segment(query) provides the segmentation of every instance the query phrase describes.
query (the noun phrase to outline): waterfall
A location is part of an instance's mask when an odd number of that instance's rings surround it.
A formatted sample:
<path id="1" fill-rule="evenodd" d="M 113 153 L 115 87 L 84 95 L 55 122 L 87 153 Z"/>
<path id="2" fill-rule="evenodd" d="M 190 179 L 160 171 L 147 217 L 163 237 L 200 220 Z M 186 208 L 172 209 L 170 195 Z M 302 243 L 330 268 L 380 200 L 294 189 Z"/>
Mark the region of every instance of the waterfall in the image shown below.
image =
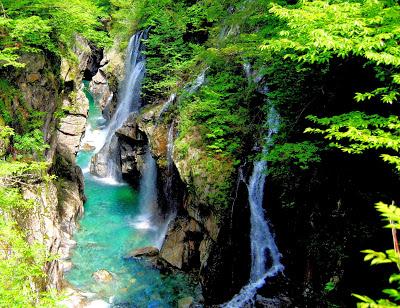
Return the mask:
<path id="1" fill-rule="evenodd" d="M 140 215 L 131 223 L 133 227 L 139 230 L 154 229 L 155 216 L 158 209 L 157 194 L 157 168 L 155 159 L 152 157 L 151 153 L 150 148 L 148 148 L 145 156 L 142 177 L 140 182 L 139 205 Z"/>
<path id="2" fill-rule="evenodd" d="M 157 175 L 157 167 L 155 159 L 152 157 L 150 148 L 148 148 L 145 155 L 143 172 L 140 184 L 139 201 L 139 208 L 140 214 L 129 222 L 131 226 L 138 230 L 145 230 L 150 234 L 152 245 L 160 249 L 163 243 L 168 226 L 170 221 L 169 216 L 165 219 L 160 212 L 158 204 Z"/>
<path id="3" fill-rule="evenodd" d="M 195 93 L 204 83 L 205 81 L 206 72 L 208 68 L 207 68 L 203 70 L 198 76 L 190 85 L 187 89 L 188 93 L 191 94 Z"/>
<path id="4" fill-rule="evenodd" d="M 176 93 L 173 93 L 165 103 L 162 108 L 158 116 L 160 120 L 162 116 L 166 111 L 167 111 L 175 100 L 177 95 Z"/>
<path id="5" fill-rule="evenodd" d="M 93 172 L 103 177 L 109 178 L 115 181 L 119 181 L 121 176 L 120 165 L 118 159 L 118 141 L 115 133 L 124 123 L 127 119 L 130 113 L 134 112 L 138 112 L 141 104 L 140 97 L 141 84 L 145 73 L 145 58 L 142 53 L 143 49 L 142 41 L 147 35 L 147 31 L 140 31 L 131 37 L 128 47 L 125 68 L 125 77 L 120 92 L 120 98 L 116 109 L 108 124 L 103 130 L 102 139 L 99 143 L 102 143 L 102 146 L 96 149 L 96 156 L 95 161 L 102 165 L 102 172 Z M 95 165 L 92 170 L 96 170 Z"/>
<path id="6" fill-rule="evenodd" d="M 168 133 L 167 152 L 167 170 L 169 174 L 169 175 L 172 175 L 173 167 L 173 159 L 174 141 L 174 123 L 175 125 L 174 121 L 170 126 Z M 171 176 L 168 177 L 171 179 Z"/>
<path id="7" fill-rule="evenodd" d="M 275 242 L 274 237 L 269 227 L 263 208 L 264 188 L 267 176 L 265 172 L 267 169 L 267 163 L 264 159 L 254 163 L 253 173 L 250 178 L 248 186 L 251 222 L 250 238 L 251 244 L 251 264 L 250 279 L 247 285 L 243 287 L 239 293 L 232 298 L 229 302 L 222 305 L 222 307 L 231 308 L 239 308 L 251 303 L 258 289 L 264 285 L 266 279 L 275 276 L 284 270 L 284 266 L 280 262 L 281 255 Z M 279 124 L 279 116 L 275 109 L 271 107 L 268 114 L 267 125 L 268 123 L 268 133 L 266 137 L 263 153 L 266 154 L 273 141 L 273 135 L 278 132 Z M 269 266 L 266 265 L 268 261 Z"/>
<path id="8" fill-rule="evenodd" d="M 174 164 L 173 160 L 174 140 L 174 127 L 175 123 L 172 122 L 168 131 L 167 156 L 167 177 L 164 189 L 164 192 L 166 196 L 169 207 L 167 212 L 164 217 L 163 221 L 160 225 L 160 232 L 159 239 L 157 243 L 157 247 L 161 248 L 166 236 L 170 222 L 175 219 L 177 210 L 177 206 L 175 197 L 173 193 L 173 184 L 174 168 L 173 170 Z"/>

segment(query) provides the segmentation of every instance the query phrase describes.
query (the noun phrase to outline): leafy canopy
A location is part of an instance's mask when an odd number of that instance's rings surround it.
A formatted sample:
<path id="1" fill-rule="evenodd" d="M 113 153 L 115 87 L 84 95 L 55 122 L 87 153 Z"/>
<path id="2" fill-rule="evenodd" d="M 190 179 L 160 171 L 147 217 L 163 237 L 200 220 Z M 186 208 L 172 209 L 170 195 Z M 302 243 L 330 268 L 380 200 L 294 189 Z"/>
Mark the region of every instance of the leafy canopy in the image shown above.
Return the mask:
<path id="1" fill-rule="evenodd" d="M 71 50 L 74 40 L 74 36 L 79 34 L 101 46 L 106 46 L 109 42 L 106 32 L 102 30 L 103 26 L 99 20 L 105 15 L 100 8 L 91 0 L 72 0 L 68 1 L 54 0 L 25 0 L 21 1 L 7 0 L 1 0 L 0 3 L 3 11 L 0 17 L 0 34 L 1 38 L 0 45 L 0 67 L 12 66 L 15 67 L 22 67 L 25 65 L 18 61 L 21 52 L 30 52 L 49 51 L 59 55 L 71 57 Z"/>

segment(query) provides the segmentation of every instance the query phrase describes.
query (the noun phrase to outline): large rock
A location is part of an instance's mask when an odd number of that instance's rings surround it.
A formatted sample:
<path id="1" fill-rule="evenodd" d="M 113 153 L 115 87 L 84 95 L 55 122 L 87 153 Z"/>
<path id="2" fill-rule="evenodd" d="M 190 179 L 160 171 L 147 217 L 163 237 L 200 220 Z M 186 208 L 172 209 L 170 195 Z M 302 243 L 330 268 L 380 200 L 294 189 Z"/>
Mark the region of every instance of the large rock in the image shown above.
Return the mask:
<path id="1" fill-rule="evenodd" d="M 178 218 L 174 222 L 171 228 L 169 229 L 160 253 L 160 257 L 176 268 L 181 269 L 188 269 L 195 265 L 199 266 L 199 258 L 198 249 L 203 236 L 201 228 L 197 222 L 193 219 Z"/>
<path id="2" fill-rule="evenodd" d="M 113 109 L 114 108 L 109 105 L 112 104 L 112 103 L 114 96 L 113 92 L 111 92 L 106 76 L 102 71 L 103 70 L 98 70 L 97 74 L 94 76 L 90 83 L 89 87 L 94 99 L 99 105 L 102 111 L 104 111 L 107 107 L 109 111 Z"/>
<path id="3" fill-rule="evenodd" d="M 103 154 L 100 152 L 99 152 L 92 157 L 90 167 L 90 173 L 100 177 L 106 177 L 108 173 L 108 168 L 107 157 Z"/>
<path id="4" fill-rule="evenodd" d="M 28 242 L 32 243 L 36 242 L 44 245 L 50 254 L 57 255 L 61 246 L 63 236 L 59 222 L 58 211 L 58 204 L 57 189 L 55 185 L 51 183 L 45 183 L 41 184 L 37 184 L 34 186 L 25 186 L 23 189 L 23 197 L 28 200 L 33 200 L 35 203 L 35 209 L 16 214 L 16 218 L 19 225 L 26 233 Z M 46 265 L 46 271 L 48 275 L 48 285 L 57 289 L 61 288 L 63 274 L 58 260 L 53 260 Z"/>
<path id="5" fill-rule="evenodd" d="M 148 257 L 153 257 L 158 256 L 159 252 L 159 249 L 155 247 L 142 247 L 144 248 L 139 248 L 134 250 L 127 255 L 127 258 L 131 258 Z"/>
<path id="6" fill-rule="evenodd" d="M 189 308 L 193 307 L 194 301 L 195 300 L 191 297 L 184 297 L 186 298 L 179 299 L 178 302 L 178 308 Z"/>
<path id="7" fill-rule="evenodd" d="M 71 61 L 65 58 L 62 59 L 61 66 L 61 71 L 60 73 L 63 80 L 67 82 L 72 81 L 79 83 L 81 82 L 85 71 L 88 66 L 90 61 L 91 61 L 92 51 L 88 41 L 80 35 L 75 35 L 75 43 L 73 49 L 74 52 L 77 57 L 77 61 L 75 63 L 71 63 Z M 78 65 L 74 64 L 78 62 Z"/>
<path id="8" fill-rule="evenodd" d="M 104 269 L 102 269 L 93 273 L 92 276 L 97 282 L 101 282 L 106 283 L 110 282 L 113 280 L 113 276 L 111 273 Z"/>
<path id="9" fill-rule="evenodd" d="M 80 142 L 83 134 L 84 134 L 86 126 L 86 119 L 89 107 L 89 102 L 81 88 L 77 93 L 75 101 L 68 98 L 63 99 L 63 106 L 68 112 L 66 116 L 60 119 L 59 126 L 57 130 L 57 149 L 58 153 L 71 162 L 75 161 L 75 156 L 79 149 Z"/>

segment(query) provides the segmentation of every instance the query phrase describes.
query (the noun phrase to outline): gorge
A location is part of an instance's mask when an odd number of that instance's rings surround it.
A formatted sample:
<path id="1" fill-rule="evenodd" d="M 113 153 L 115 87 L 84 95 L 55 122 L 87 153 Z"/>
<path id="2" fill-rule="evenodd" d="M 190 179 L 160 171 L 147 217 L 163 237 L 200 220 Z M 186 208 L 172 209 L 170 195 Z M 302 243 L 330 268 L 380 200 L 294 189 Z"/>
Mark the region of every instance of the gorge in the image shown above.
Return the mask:
<path id="1" fill-rule="evenodd" d="M 207 307 L 398 307 L 398 269 L 400 257 L 396 230 L 400 228 L 399 201 L 399 66 L 399 4 L 376 1 L 294 1 L 123 0 L 0 0 L 0 195 L 0 307 L 173 307 L 184 308 Z"/>

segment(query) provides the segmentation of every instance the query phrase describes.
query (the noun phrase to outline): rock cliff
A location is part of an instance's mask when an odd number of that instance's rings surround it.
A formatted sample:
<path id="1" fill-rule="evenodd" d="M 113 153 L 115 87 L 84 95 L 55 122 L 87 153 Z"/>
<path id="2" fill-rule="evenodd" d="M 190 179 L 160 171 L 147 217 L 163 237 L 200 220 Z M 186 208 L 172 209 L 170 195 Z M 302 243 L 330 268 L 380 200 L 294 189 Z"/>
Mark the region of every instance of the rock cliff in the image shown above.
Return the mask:
<path id="1" fill-rule="evenodd" d="M 69 250 L 76 244 L 72 239 L 72 235 L 77 226 L 77 219 L 83 212 L 83 203 L 84 199 L 82 171 L 75 164 L 75 156 L 78 150 L 81 137 L 85 130 L 87 113 L 89 105 L 83 90 L 82 78 L 96 66 L 96 52 L 85 39 L 77 36 L 74 50 L 76 57 L 76 61 L 68 61 L 43 53 L 25 54 L 20 58 L 26 66 L 24 70 L 16 70 L 5 76 L 21 93 L 21 99 L 13 101 L 13 109 L 22 106 L 42 115 L 43 130 L 45 139 L 49 146 L 46 152 L 46 159 L 50 165 L 49 170 L 51 174 L 55 174 L 58 178 L 48 183 L 37 183 L 23 189 L 23 197 L 35 201 L 34 209 L 15 214 L 17 222 L 28 237 L 29 243 L 34 241 L 44 244 L 49 254 L 58 255 L 59 258 L 48 263 L 46 267 L 47 279 L 37 286 L 40 289 L 51 287 L 61 289 L 63 285 L 63 271 L 70 269 Z"/>

